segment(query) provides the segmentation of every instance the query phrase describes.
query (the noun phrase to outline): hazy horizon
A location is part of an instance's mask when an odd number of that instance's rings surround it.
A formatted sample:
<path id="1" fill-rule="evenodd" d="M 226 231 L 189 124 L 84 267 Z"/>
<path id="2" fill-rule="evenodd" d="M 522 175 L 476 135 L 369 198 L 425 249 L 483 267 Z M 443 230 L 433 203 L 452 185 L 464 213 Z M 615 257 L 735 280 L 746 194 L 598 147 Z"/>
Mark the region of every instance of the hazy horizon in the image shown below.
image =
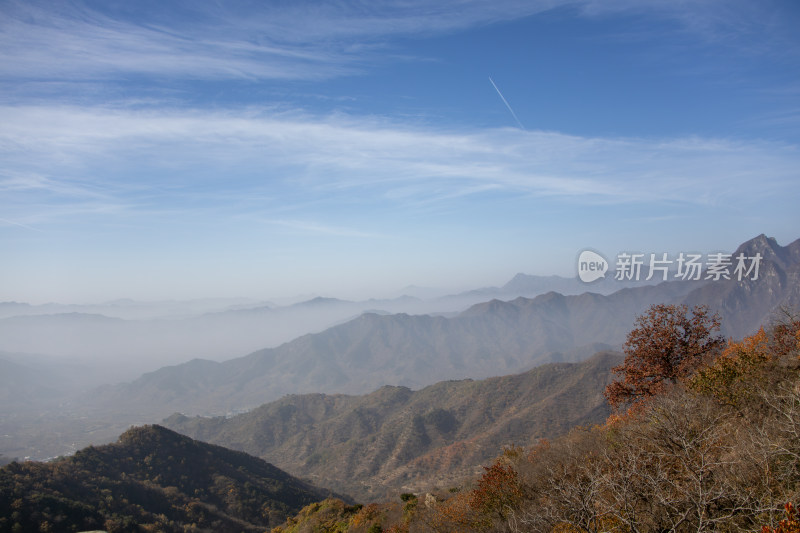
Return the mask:
<path id="1" fill-rule="evenodd" d="M 224 297 L 264 299 L 317 295 L 345 298 L 389 297 L 410 284 L 453 292 L 506 283 L 515 274 L 574 276 L 577 253 L 589 247 L 611 256 L 621 250 L 676 254 L 682 251 L 729 251 L 763 232 L 785 245 L 798 237 L 800 185 L 800 33 L 800 7 L 791 1 L 690 3 L 589 0 L 341 3 L 146 2 L 114 4 L 89 0 L 66 3 L 9 0 L 0 6 L 0 205 L 0 301 L 97 303 L 123 298 L 152 301 Z"/>

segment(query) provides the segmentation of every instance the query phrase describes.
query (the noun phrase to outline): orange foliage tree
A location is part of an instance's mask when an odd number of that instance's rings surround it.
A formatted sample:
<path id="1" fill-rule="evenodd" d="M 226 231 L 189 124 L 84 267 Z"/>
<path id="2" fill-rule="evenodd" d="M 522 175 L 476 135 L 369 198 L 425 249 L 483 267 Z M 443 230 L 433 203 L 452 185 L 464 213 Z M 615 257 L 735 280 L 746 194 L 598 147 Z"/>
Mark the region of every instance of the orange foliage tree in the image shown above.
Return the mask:
<path id="1" fill-rule="evenodd" d="M 719 329 L 719 319 L 717 315 L 709 315 L 707 306 L 695 306 L 690 313 L 686 305 L 673 305 L 660 304 L 651 306 L 647 312 L 637 318 L 635 327 L 628 335 L 623 348 L 626 356 L 622 365 L 615 367 L 613 371 L 623 376 L 605 389 L 605 395 L 612 407 L 617 408 L 625 404 L 633 404 L 658 394 L 668 384 L 687 377 L 707 358 L 718 352 L 724 343 L 724 338 L 715 334 Z"/>
<path id="2" fill-rule="evenodd" d="M 504 465 L 497 461 L 489 467 L 484 467 L 485 471 L 477 486 L 472 492 L 471 507 L 484 516 L 490 519 L 497 518 L 505 521 L 509 512 L 519 504 L 523 497 L 522 486 L 517 471 L 509 464 Z"/>
<path id="3" fill-rule="evenodd" d="M 489 467 L 484 467 L 485 472 L 471 491 L 458 493 L 443 502 L 438 502 L 435 507 L 434 518 L 428 525 L 435 531 L 442 532 L 491 531 L 496 523 L 505 522 L 513 510 L 517 508 L 524 499 L 523 485 L 518 473 L 508 461 L 509 454 L 519 454 L 521 450 L 509 450 Z"/>

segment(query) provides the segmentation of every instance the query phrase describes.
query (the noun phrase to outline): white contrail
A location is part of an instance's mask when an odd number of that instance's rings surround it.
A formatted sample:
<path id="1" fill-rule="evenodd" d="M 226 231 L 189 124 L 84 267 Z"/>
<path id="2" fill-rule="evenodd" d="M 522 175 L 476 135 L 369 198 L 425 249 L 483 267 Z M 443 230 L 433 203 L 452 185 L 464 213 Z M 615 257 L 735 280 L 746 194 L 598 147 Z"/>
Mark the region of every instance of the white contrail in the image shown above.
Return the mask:
<path id="1" fill-rule="evenodd" d="M 502 100 L 505 105 L 508 109 L 519 126 L 523 131 L 525 128 L 499 89 L 495 83 L 489 75 L 489 80 Z"/>

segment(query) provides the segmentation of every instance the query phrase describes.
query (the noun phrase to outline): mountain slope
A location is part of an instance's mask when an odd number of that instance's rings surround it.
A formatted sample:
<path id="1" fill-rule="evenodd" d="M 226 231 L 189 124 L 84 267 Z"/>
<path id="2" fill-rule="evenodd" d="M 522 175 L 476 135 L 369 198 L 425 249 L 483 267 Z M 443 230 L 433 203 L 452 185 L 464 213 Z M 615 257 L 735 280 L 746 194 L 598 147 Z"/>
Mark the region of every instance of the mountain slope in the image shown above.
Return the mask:
<path id="1" fill-rule="evenodd" d="M 247 413 L 232 417 L 203 418 L 174 415 L 163 422 L 167 426 L 198 439 L 241 450 L 274 463 L 298 476 L 313 479 L 315 483 L 335 487 L 362 498 L 382 497 L 388 492 L 420 490 L 433 484 L 453 484 L 498 454 L 505 444 L 527 445 L 543 437 L 550 438 L 564 433 L 574 426 L 602 422 L 609 412 L 602 393 L 610 378 L 610 369 L 623 360 L 620 354 L 606 352 L 597 354 L 583 363 L 558 363 L 542 366 L 521 374 L 476 381 L 446 381 L 415 391 L 402 387 L 387 386 L 364 396 L 309 394 L 288 396 Z"/>
<path id="2" fill-rule="evenodd" d="M 510 302 L 496 300 L 475 306 L 455 317 L 365 314 L 351 321 L 317 334 L 307 335 L 276 348 L 263 350 L 244 357 L 220 363 L 196 361 L 146 374 L 130 384 L 109 389 L 98 395 L 103 403 L 131 413 L 162 413 L 162 417 L 176 411 L 192 414 L 219 414 L 249 408 L 291 393 L 318 392 L 365 393 L 387 383 L 417 388 L 447 379 L 480 378 L 519 372 L 547 362 L 580 360 L 598 350 L 621 344 L 636 317 L 652 303 L 675 300 L 686 295 L 693 286 L 687 283 L 667 283 L 662 285 L 623 290 L 608 296 L 589 293 L 577 296 L 567 296 L 551 293 L 532 299 L 519 298 Z"/>
<path id="3" fill-rule="evenodd" d="M 762 254 L 761 276 L 758 280 L 675 281 L 624 289 L 607 296 L 591 293 L 569 296 L 550 292 L 532 299 L 518 298 L 509 302 L 494 300 L 476 305 L 454 317 L 366 314 L 317 334 L 305 335 L 289 343 L 218 364 L 198 361 L 154 371 L 127 385 L 108 389 L 98 396 L 104 405 L 116 406 L 124 412 L 164 416 L 175 411 L 191 414 L 219 414 L 243 410 L 290 393 L 316 392 L 365 393 L 387 383 L 417 388 L 446 379 L 479 378 L 519 372 L 547 362 L 580 360 L 598 349 L 620 347 L 638 315 L 655 303 L 705 304 L 721 314 L 725 336 L 741 337 L 756 330 L 780 304 L 800 307 L 798 276 L 800 269 L 800 240 L 784 248 L 762 235 L 744 244 L 739 250 L 749 255 Z"/>
<path id="4" fill-rule="evenodd" d="M 149 426 L 130 429 L 114 444 L 81 450 L 73 456 L 50 463 L 13 463 L 0 469 L 0 518 L 0 531 L 14 531 L 16 527 L 24 531 L 107 529 L 125 531 L 148 525 L 159 531 L 184 531 L 184 526 L 195 526 L 216 531 L 260 531 L 278 524 L 307 504 L 325 498 L 328 493 L 298 480 L 262 460 L 217 446 L 197 442 L 160 426 Z"/>
<path id="5" fill-rule="evenodd" d="M 758 280 L 746 277 L 739 282 L 732 274 L 730 280 L 722 279 L 718 282 L 710 283 L 693 291 L 684 299 L 684 303 L 692 305 L 706 303 L 721 315 L 723 332 L 726 336 L 738 338 L 753 333 L 760 325 L 769 323 L 774 317 L 775 312 L 782 307 L 792 308 L 796 311 L 800 311 L 800 238 L 783 248 L 773 238 L 769 238 L 762 234 L 740 246 L 732 256 L 734 264 L 736 256 L 754 257 L 759 253 L 763 259 L 758 272 Z"/>
<path id="6" fill-rule="evenodd" d="M 101 389 L 67 406 L 79 426 L 85 416 L 103 423 L 90 438 L 111 438 L 129 424 L 156 421 L 174 412 L 209 415 L 241 412 L 288 394 L 313 392 L 363 394 L 387 384 L 419 388 L 445 379 L 480 378 L 520 372 L 550 361 L 579 361 L 599 350 L 619 347 L 638 316 L 654 303 L 706 304 L 722 315 L 723 335 L 738 338 L 755 331 L 782 304 L 800 309 L 798 274 L 800 267 L 800 240 L 784 247 L 762 235 L 739 247 L 748 256 L 762 253 L 761 275 L 758 280 L 674 281 L 623 289 L 607 296 L 591 293 L 569 296 L 549 292 L 532 299 L 520 298 L 507 302 L 495 300 L 478 304 L 453 317 L 367 314 L 319 333 L 306 335 L 280 346 L 221 363 L 199 360 L 150 372 L 131 383 Z M 0 451 L 10 456 L 30 455 L 28 442 L 42 442 L 31 430 L 32 439 Z M 71 421 L 60 430 L 73 442 L 87 442 L 88 435 L 74 430 Z M 325 300 L 307 303 L 324 307 L 333 303 Z M 37 457 L 65 452 L 61 449 Z"/>

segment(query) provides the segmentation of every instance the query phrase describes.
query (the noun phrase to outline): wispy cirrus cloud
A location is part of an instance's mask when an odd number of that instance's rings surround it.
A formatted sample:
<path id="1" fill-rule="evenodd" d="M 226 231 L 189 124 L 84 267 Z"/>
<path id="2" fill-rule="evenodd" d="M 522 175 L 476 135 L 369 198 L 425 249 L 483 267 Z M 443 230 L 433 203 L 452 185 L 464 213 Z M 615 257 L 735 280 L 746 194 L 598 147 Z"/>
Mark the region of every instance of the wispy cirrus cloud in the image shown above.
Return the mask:
<path id="1" fill-rule="evenodd" d="M 481 0 L 350 2 L 226 3 L 196 2 L 186 5 L 161 3 L 133 8 L 117 5 L 10 0 L 0 5 L 0 46 L 4 51 L 4 61 L 0 63 L 0 78 L 43 81 L 66 80 L 115 80 L 130 74 L 206 80 L 225 79 L 319 79 L 351 74 L 384 57 L 394 57 L 386 47 L 389 39 L 400 36 L 436 35 L 534 15 L 560 8 L 573 8 L 575 12 L 591 17 L 629 12 L 650 14 L 672 20 L 683 29 L 711 41 L 737 43 L 752 53 L 766 53 L 780 48 L 783 32 L 766 9 L 736 1 L 735 9 L 726 2 L 680 2 L 624 0 L 600 3 L 594 0 L 508 0 L 489 3 Z M 765 42 L 762 37 L 765 24 L 775 37 Z"/>
<path id="2" fill-rule="evenodd" d="M 279 5 L 272 3 L 240 5 L 236 2 L 218 3 L 196 2 L 187 10 L 165 5 L 129 12 L 108 6 L 104 10 L 77 2 L 61 4 L 9 0 L 0 7 L 0 44 L 6 58 L 0 65 L 0 76 L 30 80 L 91 79 L 111 80 L 130 73 L 194 79 L 320 79 L 354 72 L 358 65 L 369 62 L 385 37 L 404 34 L 437 33 L 533 14 L 563 2 L 540 1 L 491 3 L 471 1 L 465 3 L 383 2 L 368 4 L 351 2 L 327 3 L 299 2 Z"/>
<path id="3" fill-rule="evenodd" d="M 346 65 L 355 60 L 343 50 L 298 44 L 278 45 L 267 39 L 249 40 L 232 25 L 225 32 L 213 31 L 213 21 L 185 28 L 162 26 L 115 18 L 111 15 L 86 8 L 70 9 L 63 7 L 54 9 L 52 4 L 9 2 L 2 9 L 4 15 L 0 24 L 0 44 L 9 60 L 0 64 L 0 75 L 6 78 L 18 78 L 30 80 L 111 80 L 127 74 L 153 75 L 195 79 L 230 79 L 234 78 L 277 79 L 309 79 L 329 77 L 350 71 Z"/>
<path id="4" fill-rule="evenodd" d="M 726 200 L 745 201 L 757 194 L 769 196 L 793 186 L 800 163 L 800 154 L 795 146 L 769 142 L 750 142 L 692 137 L 672 139 L 593 138 L 549 132 L 508 129 L 475 129 L 467 132 L 341 115 L 318 116 L 253 109 L 216 111 L 186 110 L 147 112 L 126 109 L 19 106 L 0 108 L 0 118 L 6 126 L 0 132 L 0 196 L 5 204 L 23 209 L 38 204 L 43 211 L 48 202 L 79 206 L 103 214 L 97 205 L 115 205 L 128 211 L 160 209 L 192 210 L 224 205 L 256 210 L 301 198 L 336 205 L 363 202 L 392 205 L 435 204 L 459 198 L 501 193 L 566 199 L 584 203 L 676 202 L 709 206 Z M 304 220 L 273 216 L 273 220 Z M 251 198 L 264 198 L 253 207 Z M 48 217 L 66 212 L 55 210 Z"/>
<path id="5" fill-rule="evenodd" d="M 770 16 L 770 1 L 570 0 L 417 0 L 285 2 L 148 0 L 134 2 L 7 0 L 0 2 L 0 227 L 3 240 L 3 278 L 21 294 L 96 285 L 101 278 L 127 292 L 149 284 L 158 295 L 195 278 L 201 295 L 215 278 L 220 294 L 230 290 L 229 279 L 263 287 L 265 279 L 290 280 L 306 291 L 330 265 L 330 279 L 351 277 L 357 286 L 371 270 L 385 277 L 424 261 L 450 280 L 457 271 L 524 269 L 544 259 L 530 250 L 585 245 L 588 236 L 634 240 L 719 226 L 694 247 L 728 232 L 728 240 L 796 226 L 796 197 L 800 156 L 794 131 L 796 82 L 791 57 L 800 48 L 786 28 L 797 26 Z M 486 126 L 511 123 L 486 78 L 491 74 L 509 97 L 529 131 Z"/>

